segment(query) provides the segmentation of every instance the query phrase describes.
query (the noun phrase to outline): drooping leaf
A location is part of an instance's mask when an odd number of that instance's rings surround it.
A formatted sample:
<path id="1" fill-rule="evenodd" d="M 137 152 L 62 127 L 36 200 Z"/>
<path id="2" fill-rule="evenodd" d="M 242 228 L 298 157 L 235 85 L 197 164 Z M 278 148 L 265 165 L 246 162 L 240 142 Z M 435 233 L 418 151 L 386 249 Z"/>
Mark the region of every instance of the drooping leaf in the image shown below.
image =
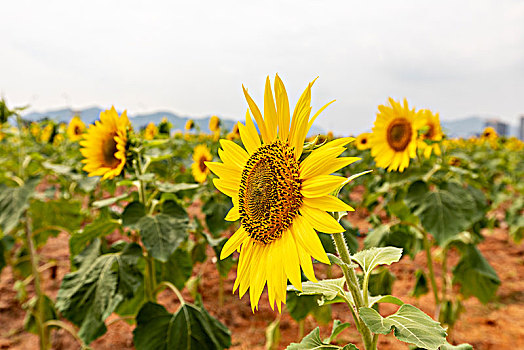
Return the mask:
<path id="1" fill-rule="evenodd" d="M 219 272 L 222 277 L 226 277 L 230 270 L 235 264 L 235 260 L 233 259 L 233 255 L 231 255 L 225 259 L 221 260 L 220 255 L 223 248 L 228 239 L 227 237 L 214 238 L 208 234 L 203 234 L 209 244 L 213 249 L 217 258 L 217 263 L 216 261 L 217 267 Z"/>
<path id="2" fill-rule="evenodd" d="M 402 304 L 403 306 L 404 302 L 398 298 L 391 295 L 378 295 L 376 296 L 370 296 L 369 299 L 369 303 L 368 307 L 372 308 L 371 307 L 376 304 L 383 303 L 389 303 L 401 306 Z"/>
<path id="3" fill-rule="evenodd" d="M 205 219 L 207 227 L 213 236 L 217 236 L 223 232 L 227 228 L 232 224 L 224 219 L 231 208 L 232 204 L 221 197 L 216 197 L 212 197 L 203 205 L 202 210 L 205 215 Z"/>
<path id="4" fill-rule="evenodd" d="M 428 186 L 422 181 L 417 181 L 410 186 L 406 200 L 407 204 L 420 219 L 425 230 L 434 236 L 439 245 L 443 245 L 448 240 L 457 234 L 473 225 L 478 220 L 484 216 L 484 212 L 488 209 L 483 200 L 482 193 L 470 186 L 465 187 L 456 182 L 447 182 L 441 184 L 433 190 L 430 190 Z"/>
<path id="5" fill-rule="evenodd" d="M 142 241 L 148 252 L 153 257 L 162 262 L 167 262 L 168 258 L 182 242 L 185 241 L 188 236 L 188 220 L 176 218 L 165 214 L 159 214 L 154 216 L 148 215 L 141 218 L 137 224 Z"/>
<path id="6" fill-rule="evenodd" d="M 369 249 L 363 250 L 352 256 L 352 259 L 360 265 L 364 272 L 366 274 L 370 273 L 376 266 L 381 265 L 390 265 L 391 263 L 398 262 L 402 255 L 402 249 L 394 247 L 384 247 L 378 248 L 374 247 Z"/>
<path id="7" fill-rule="evenodd" d="M 345 278 L 339 278 L 337 279 L 327 279 L 316 282 L 307 281 L 302 283 L 302 291 L 298 291 L 292 286 L 288 286 L 288 291 L 294 291 L 298 296 L 307 295 L 320 295 L 324 298 L 322 299 L 328 301 L 334 300 L 337 296 L 346 297 L 346 293 L 344 290 Z"/>
<path id="8" fill-rule="evenodd" d="M 57 296 L 56 307 L 65 317 L 80 327 L 78 335 L 87 344 L 106 332 L 104 321 L 118 306 L 123 300 L 132 298 L 143 279 L 137 267 L 138 260 L 142 257 L 142 248 L 136 244 L 127 244 L 123 251 L 100 255 L 101 241 L 96 239 L 82 254 L 81 264 L 78 270 L 70 273 L 65 276 Z"/>
<path id="9" fill-rule="evenodd" d="M 338 335 L 345 329 L 351 327 L 351 324 L 346 322 L 344 323 L 338 320 L 334 320 L 331 334 L 328 338 L 324 340 L 324 342 L 329 344 L 329 343 L 333 342 Z"/>
<path id="10" fill-rule="evenodd" d="M 296 321 L 300 321 L 304 319 L 311 313 L 313 309 L 319 307 L 318 302 L 318 295 L 302 295 L 300 296 L 295 293 L 286 293 L 286 308 L 292 318 Z"/>
<path id="11" fill-rule="evenodd" d="M 380 295 L 387 295 L 392 293 L 393 284 L 396 278 L 394 274 L 390 270 L 384 266 L 373 270 L 369 276 L 369 281 L 368 286 L 369 294 L 373 296 Z"/>
<path id="12" fill-rule="evenodd" d="M 363 307 L 359 309 L 361 318 L 373 333 L 385 334 L 389 334 L 393 328 L 395 337 L 403 342 L 411 343 L 429 350 L 436 350 L 446 342 L 446 333 L 439 323 L 433 320 L 427 315 L 416 307 L 408 304 L 403 304 L 396 313 L 384 318 L 378 312 L 371 308 Z"/>
<path id="13" fill-rule="evenodd" d="M 96 201 L 92 203 L 92 206 L 96 208 L 102 208 L 108 206 L 110 206 L 130 196 L 130 193 L 123 193 L 121 195 L 104 199 Z"/>
<path id="14" fill-rule="evenodd" d="M 32 196 L 34 194 L 35 188 L 39 181 L 38 178 L 28 180 L 22 187 L 9 187 L 3 184 L 0 184 L 0 229 L 5 233 L 7 233 L 17 226 L 24 211 L 28 208 L 29 200 Z"/>
<path id="15" fill-rule="evenodd" d="M 429 291 L 428 281 L 422 269 L 417 269 L 415 273 L 415 285 L 411 293 L 412 296 L 419 297 L 419 296 L 427 294 Z"/>
<path id="16" fill-rule="evenodd" d="M 165 281 L 171 282 L 174 285 L 179 289 L 183 289 L 186 282 L 191 276 L 193 265 L 192 259 L 189 253 L 180 245 L 173 253 L 165 263 L 159 264 L 159 271 L 158 282 Z"/>
<path id="17" fill-rule="evenodd" d="M 137 326 L 133 332 L 134 336 L 133 340 L 137 350 L 168 350 L 172 349 L 189 350 L 207 350 L 224 349 L 230 347 L 231 343 L 230 332 L 224 325 L 214 318 L 209 315 L 203 308 L 188 303 L 182 304 L 175 314 L 169 313 L 163 306 L 149 302 L 142 307 L 137 317 Z"/>
<path id="18" fill-rule="evenodd" d="M 453 270 L 453 283 L 460 283 L 461 287 L 460 290 L 463 295 L 467 297 L 472 295 L 478 298 L 482 303 L 486 303 L 493 298 L 501 282 L 497 274 L 475 245 L 467 245 L 463 247 L 462 257 Z"/>

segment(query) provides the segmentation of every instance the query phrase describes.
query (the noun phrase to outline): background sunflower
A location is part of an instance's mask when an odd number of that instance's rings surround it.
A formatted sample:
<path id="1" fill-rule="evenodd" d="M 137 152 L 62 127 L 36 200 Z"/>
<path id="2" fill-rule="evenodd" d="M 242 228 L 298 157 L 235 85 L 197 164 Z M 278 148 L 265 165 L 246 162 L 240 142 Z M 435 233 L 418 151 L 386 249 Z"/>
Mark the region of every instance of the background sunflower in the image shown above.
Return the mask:
<path id="1" fill-rule="evenodd" d="M 206 165 L 206 162 L 211 161 L 213 158 L 206 145 L 199 145 L 195 147 L 193 155 L 193 164 L 191 165 L 191 169 L 193 176 L 197 182 L 201 183 L 205 182 L 209 173 L 209 169 Z"/>

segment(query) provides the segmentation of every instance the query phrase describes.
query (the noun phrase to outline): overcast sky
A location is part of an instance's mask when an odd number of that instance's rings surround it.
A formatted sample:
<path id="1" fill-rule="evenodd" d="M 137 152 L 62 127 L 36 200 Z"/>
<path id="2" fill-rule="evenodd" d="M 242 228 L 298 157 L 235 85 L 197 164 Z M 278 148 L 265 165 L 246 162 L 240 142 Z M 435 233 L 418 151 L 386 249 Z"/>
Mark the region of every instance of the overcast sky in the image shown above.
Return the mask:
<path id="1" fill-rule="evenodd" d="M 477 114 L 498 116 L 516 125 L 518 115 L 524 114 L 524 1 L 509 0 L 439 1 L 267 1 L 257 2 L 216 0 L 212 1 L 28 1 L 18 0 L 3 3 L 0 24 L 1 41 L 0 58 L 0 92 L 11 106 L 30 104 L 33 110 L 40 111 L 64 107 L 82 108 L 96 105 L 106 108 L 111 106 L 137 113 L 167 109 L 178 114 L 196 117 L 216 114 L 239 120 L 243 118 L 247 105 L 242 94 L 241 83 L 247 87 L 255 101 L 262 105 L 265 76 L 279 73 L 294 104 L 309 81 L 319 76 L 313 91 L 313 110 L 334 99 L 338 101 L 323 112 L 316 125 L 343 133 L 357 133 L 372 127 L 378 105 L 386 102 L 388 96 L 399 98 L 407 97 L 411 105 L 440 112 L 441 119 L 454 119 Z"/>

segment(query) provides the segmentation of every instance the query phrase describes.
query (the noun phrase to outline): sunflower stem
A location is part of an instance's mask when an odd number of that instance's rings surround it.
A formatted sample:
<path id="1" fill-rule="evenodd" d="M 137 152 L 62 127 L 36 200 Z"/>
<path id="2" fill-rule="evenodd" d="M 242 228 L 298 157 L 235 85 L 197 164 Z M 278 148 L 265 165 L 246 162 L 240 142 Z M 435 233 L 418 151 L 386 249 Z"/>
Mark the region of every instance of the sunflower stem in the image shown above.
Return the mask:
<path id="1" fill-rule="evenodd" d="M 355 320 L 356 326 L 360 333 L 366 350 L 372 350 L 376 349 L 376 343 L 373 347 L 373 339 L 370 330 L 360 318 L 359 313 L 360 308 L 365 306 L 362 293 L 355 270 L 352 266 L 350 253 L 342 233 L 333 233 L 333 238 L 338 252 L 342 260 L 346 265 L 342 267 L 343 272 L 346 282 L 354 301 L 355 307 L 356 318 Z"/>
<path id="2" fill-rule="evenodd" d="M 428 268 L 431 284 L 434 296 L 435 301 L 435 305 L 439 306 L 440 302 L 438 294 L 438 290 L 437 286 L 433 267 L 433 263 L 431 253 L 431 246 L 427 236 L 428 236 L 428 234 L 425 230 L 421 230 L 421 232 L 423 236 L 423 245 L 425 250 Z"/>

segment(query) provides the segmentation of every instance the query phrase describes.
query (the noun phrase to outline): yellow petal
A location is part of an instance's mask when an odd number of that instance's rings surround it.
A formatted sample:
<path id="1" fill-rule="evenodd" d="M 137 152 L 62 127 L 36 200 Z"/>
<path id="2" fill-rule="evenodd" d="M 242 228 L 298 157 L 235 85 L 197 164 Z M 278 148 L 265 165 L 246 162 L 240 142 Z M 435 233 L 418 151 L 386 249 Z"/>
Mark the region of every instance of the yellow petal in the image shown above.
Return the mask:
<path id="1" fill-rule="evenodd" d="M 234 186 L 231 182 L 226 181 L 223 179 L 216 179 L 216 178 L 212 180 L 214 184 L 217 189 L 230 197 L 236 197 L 238 196 L 239 188 L 238 186 Z"/>
<path id="2" fill-rule="evenodd" d="M 221 260 L 226 258 L 234 252 L 240 245 L 245 239 L 248 235 L 244 228 L 241 226 L 228 240 L 224 245 L 221 252 L 220 257 Z"/>
<path id="3" fill-rule="evenodd" d="M 277 110 L 277 117 L 279 125 L 278 134 L 281 140 L 285 141 L 288 137 L 289 133 L 290 121 L 290 114 L 288 97 L 283 83 L 278 74 L 275 77 L 274 87 L 276 100 Z"/>
<path id="4" fill-rule="evenodd" d="M 303 196 L 311 198 L 323 196 L 333 192 L 335 190 L 347 179 L 339 176 L 327 175 L 320 175 L 315 177 L 304 180 L 302 184 L 301 192 Z"/>
<path id="5" fill-rule="evenodd" d="M 298 256 L 296 244 L 291 233 L 287 231 L 283 233 L 281 238 L 283 246 L 283 250 L 282 252 L 286 259 L 283 259 L 284 267 L 287 277 L 291 282 L 295 288 L 301 291 L 301 283 L 300 262 Z"/>
<path id="6" fill-rule="evenodd" d="M 226 164 L 217 162 L 204 162 L 205 165 L 215 174 L 221 178 L 239 178 L 241 175 L 241 170 L 237 167 L 231 167 Z"/>
<path id="7" fill-rule="evenodd" d="M 309 179 L 320 175 L 331 174 L 337 171 L 342 168 L 343 168 L 352 163 L 361 159 L 357 157 L 340 157 L 342 158 L 337 158 L 331 161 L 326 163 L 322 162 L 323 163 L 317 163 L 317 166 L 309 168 L 305 176 L 301 174 L 301 179 Z"/>
<path id="8" fill-rule="evenodd" d="M 334 148 L 318 149 L 314 151 L 306 158 L 301 162 L 300 167 L 300 174 L 301 178 L 305 179 L 311 177 L 310 175 L 318 168 L 319 164 L 328 163 L 332 161 L 345 151 L 345 147 L 336 147 Z"/>
<path id="9" fill-rule="evenodd" d="M 294 223 L 292 227 L 296 231 L 294 236 L 302 247 L 309 254 L 319 261 L 324 262 L 322 263 L 330 264 L 329 260 L 325 251 L 321 243 L 320 239 L 312 226 L 307 221 L 302 218 L 298 218 Z"/>
<path id="10" fill-rule="evenodd" d="M 276 140 L 277 130 L 277 114 L 274 101 L 270 81 L 268 76 L 266 79 L 264 98 L 264 117 L 266 125 L 267 132 L 270 139 L 272 141 Z"/>
<path id="11" fill-rule="evenodd" d="M 230 210 L 226 216 L 225 219 L 227 221 L 236 221 L 240 219 L 239 209 L 238 206 L 234 205 Z"/>
<path id="12" fill-rule="evenodd" d="M 300 208 L 300 212 L 305 220 L 315 229 L 320 232 L 327 233 L 335 233 L 344 232 L 345 230 L 332 216 L 328 214 L 324 211 L 304 205 Z"/>
<path id="13" fill-rule="evenodd" d="M 309 206 L 315 208 L 325 211 L 335 212 L 340 211 L 354 211 L 354 209 L 350 206 L 345 203 L 338 198 L 330 195 L 320 197 L 310 198 L 304 197 L 304 204 Z"/>
<path id="14" fill-rule="evenodd" d="M 239 159 L 242 164 L 245 164 L 249 158 L 249 156 L 247 152 L 241 147 L 234 142 L 229 140 L 223 139 L 220 140 L 220 145 L 222 146 L 223 150 L 229 154 L 233 157 Z"/>
<path id="15" fill-rule="evenodd" d="M 264 143 L 269 143 L 272 141 L 269 137 L 267 132 L 265 123 L 261 113 L 257 106 L 253 100 L 249 95 L 246 89 L 242 86 L 245 97 L 248 103 L 250 109 L 252 113 L 259 128 Z"/>

